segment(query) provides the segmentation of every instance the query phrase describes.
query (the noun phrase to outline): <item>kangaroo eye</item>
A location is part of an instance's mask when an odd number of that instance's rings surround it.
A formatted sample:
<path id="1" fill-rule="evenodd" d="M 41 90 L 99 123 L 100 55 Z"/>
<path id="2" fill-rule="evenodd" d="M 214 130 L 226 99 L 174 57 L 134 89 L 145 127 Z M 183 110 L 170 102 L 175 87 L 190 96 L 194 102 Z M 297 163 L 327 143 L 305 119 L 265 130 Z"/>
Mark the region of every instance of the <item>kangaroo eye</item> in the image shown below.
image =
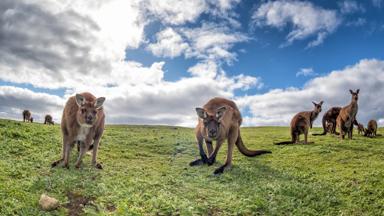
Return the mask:
<path id="1" fill-rule="evenodd" d="M 95 111 L 94 109 L 93 114 L 95 114 L 96 116 L 97 112 L 96 109 Z"/>
<path id="2" fill-rule="evenodd" d="M 81 112 L 83 115 L 86 111 L 87 110 L 83 108 L 82 110 L 81 108 Z"/>

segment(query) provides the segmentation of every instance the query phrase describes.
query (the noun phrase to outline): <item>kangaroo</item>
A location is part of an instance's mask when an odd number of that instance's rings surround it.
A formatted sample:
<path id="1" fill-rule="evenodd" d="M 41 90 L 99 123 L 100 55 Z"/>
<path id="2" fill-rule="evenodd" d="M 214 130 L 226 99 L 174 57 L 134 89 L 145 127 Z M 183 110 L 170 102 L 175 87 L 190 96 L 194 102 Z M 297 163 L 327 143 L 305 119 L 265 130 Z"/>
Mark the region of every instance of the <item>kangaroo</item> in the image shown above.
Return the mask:
<path id="1" fill-rule="evenodd" d="M 365 132 L 365 130 L 363 124 L 359 123 L 358 123 L 357 127 L 358 131 L 358 134 L 364 134 Z"/>
<path id="2" fill-rule="evenodd" d="M 215 162 L 217 154 L 224 141 L 227 140 L 228 144 L 228 150 L 225 164 L 218 168 L 214 172 L 215 175 L 223 173 L 226 170 L 230 169 L 232 165 L 232 156 L 234 145 L 236 145 L 240 152 L 246 156 L 251 157 L 272 152 L 268 150 L 250 150 L 245 147 L 240 134 L 240 126 L 242 122 L 241 114 L 235 103 L 233 101 L 222 98 L 215 97 L 207 102 L 202 108 L 196 108 L 196 111 L 199 118 L 195 131 L 196 138 L 201 158 L 191 162 L 189 166 L 194 166 L 204 164 L 212 165 Z M 207 147 L 208 155 L 207 157 L 203 147 L 204 140 Z M 216 141 L 215 149 L 213 149 L 212 142 Z"/>
<path id="3" fill-rule="evenodd" d="M 53 119 L 51 115 L 46 115 L 45 118 L 44 124 L 53 125 L 54 125 L 54 123 Z"/>
<path id="4" fill-rule="evenodd" d="M 322 107 L 323 101 L 319 103 L 312 102 L 314 106 L 314 110 L 312 111 L 308 111 L 300 112 L 295 115 L 291 121 L 290 127 L 291 131 L 291 141 L 287 141 L 283 142 L 275 143 L 277 145 L 288 144 L 292 144 L 299 143 L 299 138 L 300 134 L 304 134 L 304 144 L 308 144 L 308 134 L 309 128 L 312 128 L 313 122 L 317 117 L 318 115 L 322 110 L 321 105 Z"/>
<path id="5" fill-rule="evenodd" d="M 31 116 L 31 112 L 29 110 L 25 110 L 22 112 L 23 118 L 23 122 L 33 122 L 33 118 Z"/>
<path id="6" fill-rule="evenodd" d="M 78 158 L 75 164 L 75 168 L 80 168 L 81 163 L 84 155 L 91 145 L 93 145 L 92 160 L 92 165 L 100 170 L 103 166 L 96 161 L 98 146 L 104 130 L 105 115 L 103 109 L 104 97 L 97 98 L 90 93 L 87 92 L 78 94 L 69 98 L 64 108 L 61 124 L 61 128 L 63 136 L 63 143 L 62 158 L 52 163 L 53 168 L 63 161 L 63 167 L 69 168 L 69 162 L 70 152 L 75 143 L 81 146 Z"/>
<path id="7" fill-rule="evenodd" d="M 377 134 L 376 135 L 377 131 L 377 124 L 376 120 L 370 120 L 368 123 L 367 129 L 365 131 L 364 136 L 366 136 L 371 137 L 371 138 L 376 136 Z"/>
<path id="8" fill-rule="evenodd" d="M 341 107 L 332 107 L 324 114 L 322 119 L 323 133 L 319 134 L 313 134 L 314 136 L 321 135 L 326 135 L 327 133 L 328 132 L 332 134 L 335 134 L 336 132 L 336 122 L 337 116 L 338 116 L 341 109 Z M 329 128 L 327 127 L 330 126 Z"/>
<path id="9" fill-rule="evenodd" d="M 334 127 L 336 127 L 334 126 L 336 125 L 331 122 L 327 122 L 326 125 L 326 132 L 331 132 L 333 128 Z M 321 134 L 312 134 L 316 136 L 317 135 L 323 135 Z"/>
<path id="10" fill-rule="evenodd" d="M 344 139 L 346 133 L 347 135 L 348 133 L 348 139 L 352 139 L 353 128 L 353 124 L 357 124 L 356 117 L 358 110 L 358 103 L 357 105 L 359 90 L 358 88 L 355 93 L 351 90 L 349 90 L 352 96 L 352 97 L 351 101 L 349 105 L 345 106 L 341 109 L 336 121 L 338 127 L 340 132 L 340 139 Z"/>

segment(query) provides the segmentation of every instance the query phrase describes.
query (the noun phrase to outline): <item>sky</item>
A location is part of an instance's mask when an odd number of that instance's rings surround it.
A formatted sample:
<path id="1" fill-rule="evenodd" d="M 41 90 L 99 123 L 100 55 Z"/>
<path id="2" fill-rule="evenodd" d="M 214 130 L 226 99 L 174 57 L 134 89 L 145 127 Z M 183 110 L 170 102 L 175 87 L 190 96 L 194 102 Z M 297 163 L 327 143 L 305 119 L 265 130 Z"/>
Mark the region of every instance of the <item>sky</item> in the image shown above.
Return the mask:
<path id="1" fill-rule="evenodd" d="M 348 90 L 360 89 L 358 121 L 365 124 L 371 119 L 376 119 L 382 127 L 384 123 L 384 100 L 381 94 L 384 90 L 384 0 L 355 1 L 351 0 L 284 1 L 220 0 L 109 0 L 101 1 L 71 0 L 1 0 L 0 5 L 0 118 L 21 119 L 22 110 L 27 109 L 31 111 L 35 121 L 42 122 L 45 114 L 51 114 L 56 122 L 60 122 L 63 107 L 67 99 L 77 93 L 88 91 L 98 97 L 107 97 L 104 104 L 107 124 L 142 124 L 195 126 L 197 119 L 194 107 L 202 107 L 211 97 L 224 97 L 235 101 L 242 112 L 244 126 L 288 125 L 295 112 L 313 110 L 312 102 L 324 101 L 323 112 L 314 124 L 319 125 L 323 113 L 332 106 L 347 106 L 352 98 Z"/>

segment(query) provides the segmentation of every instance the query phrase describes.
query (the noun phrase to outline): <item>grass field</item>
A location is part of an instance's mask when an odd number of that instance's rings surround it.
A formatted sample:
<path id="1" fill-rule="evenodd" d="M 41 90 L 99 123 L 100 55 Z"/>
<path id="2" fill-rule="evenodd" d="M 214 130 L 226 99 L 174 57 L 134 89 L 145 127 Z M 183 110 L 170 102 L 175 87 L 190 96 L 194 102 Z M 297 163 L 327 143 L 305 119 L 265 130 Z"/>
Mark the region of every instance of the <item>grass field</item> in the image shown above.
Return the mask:
<path id="1" fill-rule="evenodd" d="M 76 215 L 80 214 L 99 215 L 250 215 L 384 215 L 384 137 L 366 138 L 356 134 L 353 140 L 340 141 L 332 136 L 310 136 L 310 140 L 316 143 L 309 145 L 297 145 L 275 146 L 271 143 L 290 139 L 288 127 L 270 127 L 242 128 L 243 142 L 251 149 L 270 149 L 274 153 L 253 158 L 247 158 L 235 150 L 233 169 L 220 176 L 212 176 L 214 169 L 224 162 L 226 150 L 224 144 L 219 154 L 217 163 L 212 166 L 189 167 L 188 163 L 197 157 L 198 153 L 194 138 L 193 129 L 176 127 L 148 126 L 107 126 L 102 140 L 98 158 L 103 164 L 104 170 L 96 170 L 90 166 L 90 156 L 86 156 L 82 168 L 78 170 L 74 169 L 75 151 L 72 152 L 71 166 L 69 170 L 60 167 L 51 169 L 49 164 L 61 156 L 61 136 L 59 126 L 48 126 L 36 123 L 32 124 L 0 119 L 0 215 Z M 43 192 L 58 199 L 62 205 L 56 210 L 51 212 L 44 212 L 39 208 L 38 201 Z M 315 128 L 311 132 L 320 132 L 321 128 Z M 382 128 L 378 133 L 384 133 Z"/>

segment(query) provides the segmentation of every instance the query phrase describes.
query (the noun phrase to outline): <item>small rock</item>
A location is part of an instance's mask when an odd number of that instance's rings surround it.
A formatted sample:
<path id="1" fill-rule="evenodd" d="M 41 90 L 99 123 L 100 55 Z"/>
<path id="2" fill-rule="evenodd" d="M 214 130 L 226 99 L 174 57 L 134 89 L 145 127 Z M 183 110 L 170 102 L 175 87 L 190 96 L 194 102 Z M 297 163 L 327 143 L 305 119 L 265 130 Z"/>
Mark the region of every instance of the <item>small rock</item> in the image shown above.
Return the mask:
<path id="1" fill-rule="evenodd" d="M 39 203 L 42 209 L 46 211 L 50 211 L 55 209 L 58 208 L 59 204 L 59 201 L 57 199 L 50 197 L 45 194 L 42 194 L 40 198 Z"/>

